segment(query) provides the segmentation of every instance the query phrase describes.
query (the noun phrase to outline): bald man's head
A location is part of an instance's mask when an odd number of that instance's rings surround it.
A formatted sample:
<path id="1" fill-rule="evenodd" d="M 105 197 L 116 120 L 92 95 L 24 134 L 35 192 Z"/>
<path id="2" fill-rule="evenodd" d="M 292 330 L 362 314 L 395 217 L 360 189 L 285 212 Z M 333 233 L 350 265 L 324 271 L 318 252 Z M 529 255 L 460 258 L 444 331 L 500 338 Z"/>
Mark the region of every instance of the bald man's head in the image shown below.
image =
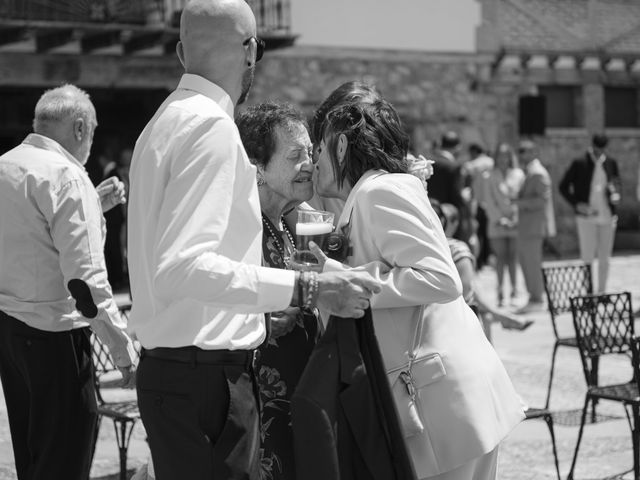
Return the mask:
<path id="1" fill-rule="evenodd" d="M 180 30 L 180 42 L 178 48 L 178 54 L 187 72 L 197 74 L 228 88 L 224 83 L 236 83 L 240 91 L 243 76 L 248 68 L 252 67 L 255 62 L 256 45 L 252 42 L 244 43 L 249 39 L 256 36 L 256 21 L 251 9 L 245 0 L 190 0 L 182 11 Z"/>

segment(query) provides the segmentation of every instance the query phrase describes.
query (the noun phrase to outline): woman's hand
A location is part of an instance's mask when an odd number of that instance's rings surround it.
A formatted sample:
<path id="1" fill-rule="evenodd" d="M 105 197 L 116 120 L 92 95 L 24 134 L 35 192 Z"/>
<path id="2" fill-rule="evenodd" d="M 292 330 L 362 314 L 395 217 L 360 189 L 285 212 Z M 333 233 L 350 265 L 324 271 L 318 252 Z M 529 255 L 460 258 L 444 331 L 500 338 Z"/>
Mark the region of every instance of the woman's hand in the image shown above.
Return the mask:
<path id="1" fill-rule="evenodd" d="M 271 338 L 275 339 L 291 332 L 295 326 L 301 309 L 297 307 L 287 307 L 285 310 L 271 313 L 270 318 Z"/>

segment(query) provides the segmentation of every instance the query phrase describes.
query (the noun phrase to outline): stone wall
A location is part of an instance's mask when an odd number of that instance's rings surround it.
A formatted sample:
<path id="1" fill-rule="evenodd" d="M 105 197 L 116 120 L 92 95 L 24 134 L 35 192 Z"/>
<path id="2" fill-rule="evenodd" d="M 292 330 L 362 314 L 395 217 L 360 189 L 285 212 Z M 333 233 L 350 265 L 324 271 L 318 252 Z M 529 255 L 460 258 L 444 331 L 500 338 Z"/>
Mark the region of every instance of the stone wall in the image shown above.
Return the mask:
<path id="1" fill-rule="evenodd" d="M 527 86 L 518 78 L 497 78 L 491 72 L 492 56 L 397 52 L 377 52 L 362 50 L 295 47 L 289 49 L 271 52 L 258 65 L 254 86 L 248 103 L 274 99 L 290 101 L 311 115 L 314 109 L 332 90 L 343 82 L 356 79 L 375 84 L 397 108 L 411 136 L 413 151 L 427 154 L 443 132 L 450 129 L 458 131 L 465 142 L 479 142 L 492 149 L 499 141 L 518 142 L 518 97 Z M 544 137 L 536 138 L 543 163 L 548 167 L 554 183 L 554 199 L 559 234 L 551 242 L 553 247 L 563 255 L 576 254 L 577 242 L 572 211 L 559 195 L 557 184 L 572 158 L 582 154 L 589 142 L 590 133 L 587 129 L 550 130 Z M 640 207 L 635 197 L 640 157 L 640 131 L 610 131 L 610 154 L 619 160 L 623 182 L 623 200 L 620 210 L 620 229 L 640 233 L 638 218 Z M 598 102 L 590 102 L 590 96 L 602 94 L 598 85 L 589 84 L 584 86 L 586 125 L 598 125 L 597 112 L 589 112 L 589 104 L 597 108 Z"/>

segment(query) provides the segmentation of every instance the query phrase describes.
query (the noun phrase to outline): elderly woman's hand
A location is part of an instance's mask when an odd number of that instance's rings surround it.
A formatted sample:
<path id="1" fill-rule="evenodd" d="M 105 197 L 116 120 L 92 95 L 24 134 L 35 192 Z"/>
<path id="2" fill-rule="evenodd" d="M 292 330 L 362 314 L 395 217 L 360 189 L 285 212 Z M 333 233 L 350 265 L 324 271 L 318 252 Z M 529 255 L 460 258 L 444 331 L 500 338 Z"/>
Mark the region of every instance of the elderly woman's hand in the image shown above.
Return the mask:
<path id="1" fill-rule="evenodd" d="M 291 332 L 295 326 L 301 309 L 297 307 L 287 307 L 285 310 L 271 313 L 270 318 L 270 334 L 271 338 L 275 339 Z"/>

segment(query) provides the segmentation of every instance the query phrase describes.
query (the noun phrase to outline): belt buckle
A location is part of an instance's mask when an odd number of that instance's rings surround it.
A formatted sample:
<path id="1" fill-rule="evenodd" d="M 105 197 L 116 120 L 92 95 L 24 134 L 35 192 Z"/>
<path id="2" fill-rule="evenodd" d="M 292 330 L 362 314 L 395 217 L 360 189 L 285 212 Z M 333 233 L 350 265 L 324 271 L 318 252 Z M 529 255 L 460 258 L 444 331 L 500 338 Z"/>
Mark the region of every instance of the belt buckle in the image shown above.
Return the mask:
<path id="1" fill-rule="evenodd" d="M 252 351 L 251 358 L 251 367 L 256 373 L 258 372 L 258 368 L 261 355 L 259 349 L 255 349 Z"/>

